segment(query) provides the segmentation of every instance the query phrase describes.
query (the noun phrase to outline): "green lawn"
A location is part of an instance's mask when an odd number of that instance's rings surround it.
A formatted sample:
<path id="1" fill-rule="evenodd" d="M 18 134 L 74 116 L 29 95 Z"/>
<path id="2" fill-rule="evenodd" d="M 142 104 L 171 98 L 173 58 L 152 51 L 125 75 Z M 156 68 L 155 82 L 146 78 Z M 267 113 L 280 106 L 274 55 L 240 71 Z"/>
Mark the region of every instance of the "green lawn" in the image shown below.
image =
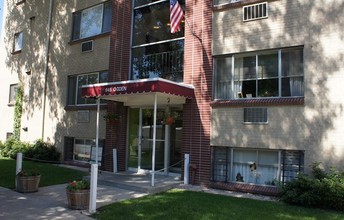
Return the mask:
<path id="1" fill-rule="evenodd" d="M 40 186 L 46 186 L 58 184 L 67 183 L 68 181 L 72 181 L 76 179 L 80 179 L 87 174 L 87 173 L 54 165 L 50 164 L 33 162 L 29 161 L 23 161 L 22 169 L 37 169 L 41 172 L 41 177 Z M 15 181 L 16 161 L 11 159 L 0 157 L 0 165 L 1 169 L 0 174 L 0 186 L 7 188 L 14 189 L 15 187 Z"/>
<path id="2" fill-rule="evenodd" d="M 288 220 L 301 219 L 303 220 L 344 219 L 344 214 L 336 212 L 314 209 L 305 208 L 287 205 L 280 202 L 259 201 L 255 200 L 218 195 L 174 189 L 163 193 L 125 201 L 112 204 L 101 208 L 97 213 L 92 216 L 97 219 L 118 219 L 129 220 L 142 219 L 146 220 L 155 219 L 173 219 L 180 220 L 184 219 L 191 220 L 206 220 L 210 219 L 215 220 L 237 220 L 235 219 L 246 220 L 255 219 L 274 220 L 283 219 Z"/>

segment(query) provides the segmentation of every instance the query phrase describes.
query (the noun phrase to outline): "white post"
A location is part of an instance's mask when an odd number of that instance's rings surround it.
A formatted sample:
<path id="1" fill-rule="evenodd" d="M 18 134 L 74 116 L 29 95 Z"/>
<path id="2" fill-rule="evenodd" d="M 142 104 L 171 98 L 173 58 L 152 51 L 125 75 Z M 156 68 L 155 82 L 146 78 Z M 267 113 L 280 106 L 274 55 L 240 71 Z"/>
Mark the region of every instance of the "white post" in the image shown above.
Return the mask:
<path id="1" fill-rule="evenodd" d="M 99 141 L 99 126 L 100 110 L 100 98 L 97 98 L 97 111 L 96 126 L 96 159 L 95 159 L 97 166 L 98 164 L 98 157 Z"/>
<path id="2" fill-rule="evenodd" d="M 165 125 L 165 135 L 164 152 L 164 174 L 167 175 L 168 175 L 168 169 L 170 160 L 170 135 L 171 125 Z"/>
<path id="3" fill-rule="evenodd" d="M 156 143 L 156 128 L 157 106 L 157 94 L 155 94 L 154 101 L 154 116 L 153 133 L 153 138 L 152 161 L 152 177 L 151 184 L 153 188 L 154 186 L 155 170 L 155 159 Z"/>
<path id="4" fill-rule="evenodd" d="M 16 176 L 20 171 L 21 173 L 22 167 L 22 153 L 17 153 L 16 162 Z"/>
<path id="5" fill-rule="evenodd" d="M 22 153 L 17 153 L 16 162 L 16 175 L 20 172 L 22 171 Z M 17 178 L 15 178 L 15 186 L 17 190 Z"/>
<path id="6" fill-rule="evenodd" d="M 142 115 L 142 108 L 140 108 L 139 113 L 139 122 L 138 139 L 138 174 L 141 170 L 142 153 L 142 120 L 143 116 Z"/>
<path id="7" fill-rule="evenodd" d="M 98 169 L 98 165 L 97 163 L 93 164 L 95 163 L 91 164 L 91 175 L 90 190 L 90 194 L 89 211 L 90 213 L 94 213 L 96 212 L 96 208 L 97 192 L 97 185 Z"/>
<path id="8" fill-rule="evenodd" d="M 118 172 L 117 167 L 117 150 L 115 147 L 113 150 L 113 172 L 116 173 Z"/>
<path id="9" fill-rule="evenodd" d="M 189 163 L 190 161 L 189 154 L 185 154 L 184 159 L 184 184 L 189 184 Z"/>

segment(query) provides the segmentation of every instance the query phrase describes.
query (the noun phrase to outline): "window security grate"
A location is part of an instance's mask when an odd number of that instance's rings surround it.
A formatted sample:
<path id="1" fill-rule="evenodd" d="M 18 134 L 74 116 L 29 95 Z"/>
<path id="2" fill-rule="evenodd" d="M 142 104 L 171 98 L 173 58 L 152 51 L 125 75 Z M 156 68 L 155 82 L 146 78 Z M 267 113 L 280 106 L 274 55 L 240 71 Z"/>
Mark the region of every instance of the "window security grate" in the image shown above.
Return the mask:
<path id="1" fill-rule="evenodd" d="M 267 2 L 256 4 L 245 6 L 243 8 L 243 21 L 248 21 L 260 19 L 269 17 L 268 16 L 268 3 Z"/>
<path id="2" fill-rule="evenodd" d="M 268 122 L 267 115 L 267 108 L 244 108 L 244 123 L 266 123 Z"/>

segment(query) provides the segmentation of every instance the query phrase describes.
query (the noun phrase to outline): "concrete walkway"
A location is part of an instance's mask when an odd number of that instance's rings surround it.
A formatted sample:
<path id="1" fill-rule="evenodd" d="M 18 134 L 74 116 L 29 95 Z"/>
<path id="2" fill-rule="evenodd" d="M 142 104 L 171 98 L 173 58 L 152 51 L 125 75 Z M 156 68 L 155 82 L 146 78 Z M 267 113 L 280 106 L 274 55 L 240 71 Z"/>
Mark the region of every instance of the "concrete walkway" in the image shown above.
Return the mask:
<path id="1" fill-rule="evenodd" d="M 221 190 L 210 189 L 200 186 L 184 185 L 177 177 L 169 177 L 161 175 L 156 175 L 155 186 L 151 187 L 151 176 L 147 175 L 135 174 L 131 172 L 125 172 L 117 174 L 106 172 L 102 172 L 98 176 L 97 203 L 97 209 L 105 205 L 128 199 L 142 197 L 142 196 L 167 190 L 171 188 L 179 188 L 187 190 L 198 191 L 210 193 L 245 198 L 274 201 L 275 198 L 244 193 L 240 193 Z M 23 194 L 15 191 L 0 187 L 0 219 L 13 219 L 17 220 L 36 219 L 40 220 L 45 219 L 64 219 L 68 220 L 81 219 L 93 219 L 88 216 L 87 210 L 83 211 L 72 210 L 67 207 L 66 184 L 62 184 L 45 187 L 40 187 L 38 192 Z"/>
<path id="2" fill-rule="evenodd" d="M 62 219 L 66 220 L 83 219 L 93 219 L 87 216 L 88 212 L 84 211 L 72 210 L 68 208 L 65 187 L 66 189 L 66 184 L 58 185 L 44 187 L 40 187 L 38 192 L 24 194 L 16 192 L 15 191 L 0 187 L 0 219 L 13 219 L 17 220 L 28 219 Z M 98 185 L 97 208 L 109 204 L 127 199 L 140 197 L 146 195 L 146 193 L 131 191 L 108 186 Z"/>

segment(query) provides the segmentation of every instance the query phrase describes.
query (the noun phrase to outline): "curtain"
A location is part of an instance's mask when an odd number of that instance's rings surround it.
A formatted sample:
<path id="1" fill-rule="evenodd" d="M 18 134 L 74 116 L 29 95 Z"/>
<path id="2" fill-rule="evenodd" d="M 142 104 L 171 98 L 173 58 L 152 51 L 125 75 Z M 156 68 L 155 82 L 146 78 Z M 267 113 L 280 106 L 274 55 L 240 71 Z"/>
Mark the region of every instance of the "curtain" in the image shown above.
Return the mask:
<path id="1" fill-rule="evenodd" d="M 303 81 L 303 77 L 291 77 L 289 78 L 290 90 L 291 96 L 303 96 L 304 92 Z"/>

